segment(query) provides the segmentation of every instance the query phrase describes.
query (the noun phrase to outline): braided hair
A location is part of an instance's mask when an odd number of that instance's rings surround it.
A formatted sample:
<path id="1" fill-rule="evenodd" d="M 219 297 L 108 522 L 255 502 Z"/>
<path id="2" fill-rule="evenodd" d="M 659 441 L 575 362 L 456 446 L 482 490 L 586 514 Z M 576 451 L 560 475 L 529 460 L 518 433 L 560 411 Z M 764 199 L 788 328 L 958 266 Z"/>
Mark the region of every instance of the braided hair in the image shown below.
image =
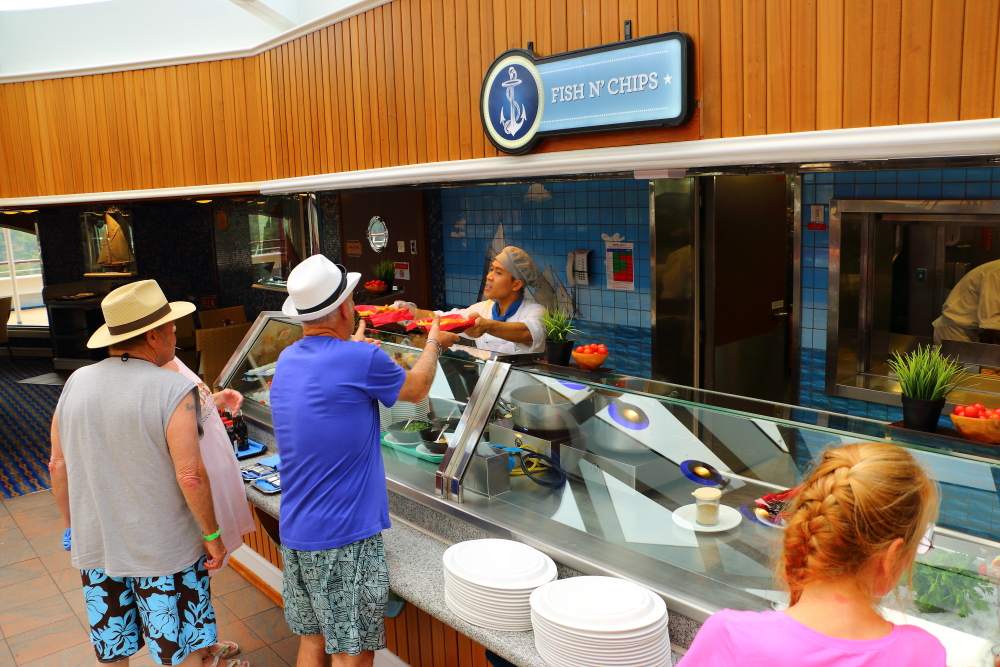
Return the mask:
<path id="1" fill-rule="evenodd" d="M 902 554 L 912 563 L 919 542 L 929 524 L 936 519 L 938 490 L 908 451 L 887 443 L 859 443 L 828 450 L 810 476 L 801 486 L 787 521 L 779 570 L 790 591 L 792 604 L 796 604 L 804 588 L 814 582 L 843 577 L 854 577 L 866 592 L 882 595 L 884 591 L 873 591 L 875 584 L 865 574 L 874 557 L 883 552 L 896 539 L 903 538 Z"/>

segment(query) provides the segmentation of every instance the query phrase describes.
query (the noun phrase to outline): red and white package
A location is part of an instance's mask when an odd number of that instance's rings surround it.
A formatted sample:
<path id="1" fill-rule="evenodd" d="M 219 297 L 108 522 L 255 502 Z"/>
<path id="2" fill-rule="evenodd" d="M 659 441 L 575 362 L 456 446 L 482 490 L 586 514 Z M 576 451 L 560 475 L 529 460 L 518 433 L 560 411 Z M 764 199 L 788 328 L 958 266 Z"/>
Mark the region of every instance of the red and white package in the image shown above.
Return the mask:
<path id="1" fill-rule="evenodd" d="M 465 318 L 461 316 L 445 316 L 440 319 L 438 328 L 442 331 L 449 331 L 457 334 L 463 332 L 475 324 L 475 320 Z M 424 333 L 428 333 L 433 325 L 433 318 L 426 318 L 409 323 L 407 327 L 407 332 L 417 328 Z"/>
<path id="2" fill-rule="evenodd" d="M 373 327 L 377 327 L 392 323 L 403 322 L 413 320 L 414 316 L 408 308 L 396 309 L 386 306 L 380 306 L 362 305 L 360 306 L 355 306 L 356 311 L 365 319 L 369 321 Z"/>

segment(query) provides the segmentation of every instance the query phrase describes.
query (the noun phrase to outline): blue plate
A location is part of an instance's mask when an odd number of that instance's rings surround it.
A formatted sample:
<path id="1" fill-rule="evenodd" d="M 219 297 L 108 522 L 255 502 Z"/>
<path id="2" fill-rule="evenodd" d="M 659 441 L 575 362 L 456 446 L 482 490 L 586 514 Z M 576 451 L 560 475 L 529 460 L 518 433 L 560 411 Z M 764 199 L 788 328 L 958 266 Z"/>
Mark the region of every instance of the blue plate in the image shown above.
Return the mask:
<path id="1" fill-rule="evenodd" d="M 241 460 L 261 454 L 266 448 L 266 446 L 249 439 L 247 449 L 244 451 L 235 450 L 237 460 Z"/>

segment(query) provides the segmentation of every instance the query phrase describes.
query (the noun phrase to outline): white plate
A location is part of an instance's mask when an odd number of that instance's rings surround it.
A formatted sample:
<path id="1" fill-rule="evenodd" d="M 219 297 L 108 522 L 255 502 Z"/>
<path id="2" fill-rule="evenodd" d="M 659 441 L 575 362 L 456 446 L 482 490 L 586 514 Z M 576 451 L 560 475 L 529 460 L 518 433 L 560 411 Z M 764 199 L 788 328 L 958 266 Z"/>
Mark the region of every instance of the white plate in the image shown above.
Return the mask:
<path id="1" fill-rule="evenodd" d="M 671 664 L 671 655 L 669 643 L 643 654 L 622 654 L 612 657 L 597 657 L 574 655 L 567 653 L 565 646 L 553 646 L 545 642 L 540 642 L 536 637 L 536 648 L 545 662 L 552 667 L 665 667 Z"/>
<path id="2" fill-rule="evenodd" d="M 551 631 L 541 626 L 537 623 L 532 624 L 537 637 L 542 637 L 552 645 L 564 645 L 571 651 L 578 653 L 595 654 L 630 652 L 643 652 L 668 640 L 668 633 L 665 624 L 661 626 L 654 632 L 637 642 L 631 640 L 624 642 L 614 639 L 582 639 L 574 635 Z"/>
<path id="3" fill-rule="evenodd" d="M 444 454 L 436 454 L 432 452 L 422 443 L 421 443 L 416 446 L 415 451 L 426 456 L 433 457 L 437 459 L 443 459 Z"/>
<path id="4" fill-rule="evenodd" d="M 531 593 L 537 586 L 516 589 L 512 588 L 504 589 L 486 586 L 467 580 L 452 572 L 445 565 L 444 572 L 444 577 L 446 581 L 454 584 L 464 590 L 471 590 L 496 599 L 509 600 L 522 600 L 527 601 Z M 553 573 L 553 581 L 557 577 L 556 573 Z"/>
<path id="5" fill-rule="evenodd" d="M 444 565 L 451 573 L 464 580 L 478 585 L 504 590 L 521 590 L 530 589 L 553 580 L 556 575 L 556 567 L 551 558 L 534 548 L 516 541 L 496 539 L 484 539 L 461 542 L 448 548 L 444 555 Z"/>
<path id="6" fill-rule="evenodd" d="M 391 434 L 387 432 L 384 436 L 384 439 L 388 442 L 394 445 L 399 446 L 410 448 L 414 448 L 423 443 L 417 442 L 403 442 L 398 440 Z"/>
<path id="7" fill-rule="evenodd" d="M 556 581 L 541 586 L 531 594 L 530 600 L 532 611 L 542 618 L 579 631 L 605 633 L 628 631 L 645 628 L 660 620 L 666 613 L 665 604 L 661 598 L 641 586 L 625 580 L 611 577 L 581 576 Z"/>
<path id="8" fill-rule="evenodd" d="M 446 606 L 454 613 L 468 623 L 482 627 L 512 632 L 531 630 L 530 614 L 526 614 L 515 616 L 510 616 L 505 614 L 487 613 L 466 606 L 455 600 L 446 591 L 445 598 Z"/>
<path id="9" fill-rule="evenodd" d="M 659 620 L 648 627 L 630 631 L 610 633 L 591 632 L 587 633 L 570 629 L 539 617 L 536 613 L 532 613 L 532 621 L 535 628 L 549 634 L 555 634 L 559 636 L 572 637 L 574 641 L 584 645 L 602 646 L 611 643 L 618 645 L 625 646 L 641 643 L 663 631 L 667 624 L 667 618 L 666 614 Z"/>
<path id="10" fill-rule="evenodd" d="M 704 526 L 697 523 L 695 519 L 696 515 L 696 504 L 691 504 L 677 509 L 672 514 L 673 521 L 680 527 L 699 532 L 720 532 L 730 530 L 738 526 L 743 518 L 739 511 L 731 507 L 724 505 L 719 506 L 718 523 L 712 526 Z"/>
<path id="11" fill-rule="evenodd" d="M 663 639 L 648 644 L 640 649 L 611 651 L 599 654 L 593 651 L 582 651 L 571 645 L 551 641 L 536 637 L 536 646 L 541 652 L 558 653 L 562 658 L 571 660 L 575 664 L 582 664 L 591 663 L 599 666 L 624 662 L 641 665 L 646 665 L 650 660 L 669 652 L 670 648 L 669 642 Z"/>
<path id="12" fill-rule="evenodd" d="M 472 608 L 495 611 L 506 613 L 526 614 L 530 615 L 530 607 L 527 602 L 522 604 L 518 603 L 504 603 L 475 597 L 461 591 L 456 590 L 450 587 L 446 587 L 445 591 L 455 600 Z"/>

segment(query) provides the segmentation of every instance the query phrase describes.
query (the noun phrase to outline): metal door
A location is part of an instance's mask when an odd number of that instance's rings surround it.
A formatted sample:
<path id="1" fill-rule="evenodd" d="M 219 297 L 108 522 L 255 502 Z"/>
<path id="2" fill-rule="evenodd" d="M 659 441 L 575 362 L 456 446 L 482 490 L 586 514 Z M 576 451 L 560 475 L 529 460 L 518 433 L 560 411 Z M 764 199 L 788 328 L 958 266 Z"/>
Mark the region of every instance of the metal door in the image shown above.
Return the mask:
<path id="1" fill-rule="evenodd" d="M 790 309 L 792 256 L 791 181 L 783 175 L 707 176 L 705 186 L 705 387 L 716 391 L 780 402 L 790 402 L 793 394 L 790 358 Z"/>

